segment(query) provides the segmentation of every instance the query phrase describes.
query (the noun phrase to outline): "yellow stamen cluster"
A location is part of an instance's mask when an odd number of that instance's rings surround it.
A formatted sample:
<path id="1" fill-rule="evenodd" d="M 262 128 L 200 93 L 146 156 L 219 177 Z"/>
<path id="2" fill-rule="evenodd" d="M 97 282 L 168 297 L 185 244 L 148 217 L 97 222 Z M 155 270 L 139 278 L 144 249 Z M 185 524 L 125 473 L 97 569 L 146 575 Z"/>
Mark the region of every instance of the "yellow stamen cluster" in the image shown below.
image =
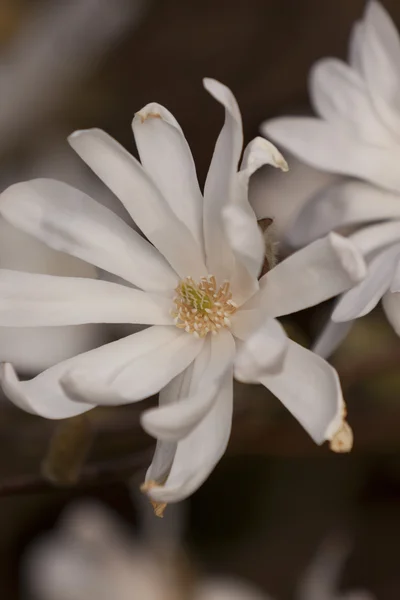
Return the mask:
<path id="1" fill-rule="evenodd" d="M 217 284 L 214 276 L 210 275 L 202 278 L 198 284 L 190 277 L 184 278 L 176 289 L 177 295 L 174 299 L 175 309 L 171 311 L 176 326 L 201 338 L 205 336 L 210 332 L 215 335 L 221 328 L 230 326 L 230 317 L 237 311 L 237 306 L 232 300 L 232 294 L 230 290 L 230 285 L 228 281 L 224 281 L 222 285 L 217 289 Z"/>

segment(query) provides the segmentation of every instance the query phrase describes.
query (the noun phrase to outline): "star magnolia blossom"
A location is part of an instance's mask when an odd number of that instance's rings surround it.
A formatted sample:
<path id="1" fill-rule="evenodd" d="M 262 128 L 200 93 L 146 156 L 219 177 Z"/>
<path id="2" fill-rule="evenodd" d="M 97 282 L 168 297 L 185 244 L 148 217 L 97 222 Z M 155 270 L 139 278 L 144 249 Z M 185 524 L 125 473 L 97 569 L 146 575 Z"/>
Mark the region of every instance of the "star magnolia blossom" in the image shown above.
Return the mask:
<path id="1" fill-rule="evenodd" d="M 249 176 L 264 163 L 287 169 L 285 161 L 275 147 L 259 137 L 247 147 L 239 173 L 237 168 L 242 148 L 242 126 L 239 108 L 229 89 L 210 78 L 203 83 L 210 94 L 225 107 L 225 123 L 218 138 L 202 196 L 197 181 L 193 159 L 179 124 L 163 106 L 151 103 L 136 114 L 132 125 L 142 164 L 104 132 L 97 129 L 76 132 L 68 139 L 72 147 L 122 202 L 147 239 L 143 238 L 113 213 L 83 193 L 57 181 L 43 179 L 15 184 L 0 195 L 0 213 L 11 223 L 57 249 L 65 251 L 121 278 L 121 283 L 75 278 L 65 278 L 1 270 L 0 275 L 0 326 L 35 326 L 68 325 L 92 322 L 147 324 L 145 330 L 58 364 L 29 381 L 19 381 L 10 363 L 3 366 L 1 386 L 10 399 L 21 408 L 48 418 L 65 418 L 82 413 L 97 405 L 120 405 L 138 401 L 160 391 L 160 407 L 143 413 L 143 428 L 158 440 L 154 460 L 148 472 L 144 488 L 156 505 L 181 500 L 199 487 L 224 453 L 230 434 L 233 404 L 233 373 L 240 381 L 264 383 L 284 404 L 318 444 L 330 439 L 333 450 L 343 451 L 351 448 L 351 432 L 344 420 L 345 410 L 337 374 L 323 359 L 291 341 L 275 318 L 314 305 L 347 289 L 365 275 L 364 260 L 353 244 L 335 233 L 304 248 L 259 278 L 264 258 L 264 239 L 247 198 Z"/>
<path id="2" fill-rule="evenodd" d="M 382 298 L 385 312 L 396 333 L 400 335 L 400 173 L 399 167 L 400 135 L 400 39 L 395 27 L 385 9 L 377 2 L 373 0 L 368 3 L 363 19 L 356 23 L 351 34 L 349 64 L 332 58 L 322 59 L 312 69 L 310 80 L 310 94 L 315 109 L 321 118 L 280 118 L 263 123 L 262 131 L 313 167 L 359 179 L 341 181 L 310 199 L 294 221 L 288 233 L 288 240 L 294 247 L 300 247 L 332 230 L 345 226 L 368 225 L 349 237 L 360 248 L 368 264 L 368 276 L 340 298 L 332 314 L 332 319 L 315 346 L 316 351 L 327 356 L 338 346 L 349 330 L 353 320 L 370 312 Z M 260 216 L 269 209 L 266 205 L 258 212 Z"/>

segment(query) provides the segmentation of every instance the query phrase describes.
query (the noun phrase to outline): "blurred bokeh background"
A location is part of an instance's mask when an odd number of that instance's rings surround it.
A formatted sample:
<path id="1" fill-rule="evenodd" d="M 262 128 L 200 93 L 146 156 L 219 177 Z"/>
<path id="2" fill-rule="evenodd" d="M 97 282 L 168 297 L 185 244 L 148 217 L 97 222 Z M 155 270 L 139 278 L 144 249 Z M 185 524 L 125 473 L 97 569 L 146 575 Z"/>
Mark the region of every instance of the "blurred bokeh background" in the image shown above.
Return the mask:
<path id="1" fill-rule="evenodd" d="M 233 432 L 227 455 L 203 487 L 180 510 L 167 509 L 163 522 L 146 513 L 136 491 L 151 456 L 154 442 L 141 431 L 138 417 L 144 405 L 114 409 L 95 409 L 88 418 L 77 418 L 73 429 L 26 414 L 0 399 L 0 599 L 77 600 L 84 597 L 64 594 L 59 584 L 49 597 L 34 595 L 31 570 L 40 566 L 31 557 L 44 534 L 53 529 L 72 504 L 90 500 L 112 513 L 127 536 L 148 539 L 158 549 L 179 557 L 180 583 L 195 576 L 229 576 L 248 581 L 276 600 L 293 599 L 299 582 L 324 540 L 348 536 L 353 542 L 351 554 L 338 576 L 338 589 L 367 588 L 378 600 L 397 600 L 400 596 L 399 542 L 400 536 L 400 343 L 378 309 L 358 322 L 332 361 L 341 376 L 355 441 L 353 453 L 340 457 L 314 445 L 297 423 L 263 387 L 237 385 Z M 308 112 L 307 74 L 312 62 L 325 55 L 345 56 L 350 27 L 363 11 L 364 0 L 100 0 L 0 0 L 0 190 L 15 181 L 41 176 L 57 178 L 77 186 L 128 218 L 116 201 L 77 159 L 64 140 L 72 130 L 96 126 L 104 129 L 135 153 L 130 124 L 134 112 L 152 100 L 165 105 L 178 119 L 190 143 L 202 184 L 222 120 L 222 111 L 201 87 L 203 76 L 215 77 L 232 88 L 242 112 L 246 142 L 256 135 L 261 121 L 279 114 Z M 79 326 L 44 330 L 0 328 L 0 360 L 15 360 L 21 374 L 32 375 L 63 358 L 127 333 L 124 329 Z M 0 221 L 0 266 L 49 273 L 91 276 L 91 266 L 51 251 Z M 292 206 L 330 178 L 289 159 L 290 174 L 262 172 L 253 183 L 255 195 L 267 195 L 286 207 L 283 213 L 289 219 Z M 294 338 L 308 346 L 329 314 L 329 303 L 284 321 Z M 396 23 L 400 27 L 399 0 L 383 0 Z M 153 598 L 132 582 L 131 599 Z M 190 598 L 184 584 L 180 596 L 167 593 L 167 583 L 160 598 Z M 97 508 L 78 518 L 83 529 Z M 80 552 L 80 565 L 91 560 L 89 551 Z M 321 594 L 299 600 L 334 600 Z M 72 446 L 77 454 L 70 460 L 63 448 Z M 111 533 L 99 524 L 103 542 Z M 86 598 L 103 598 L 91 589 Z M 103 569 L 108 569 L 108 559 L 99 557 Z M 277 224 L 278 235 L 284 229 L 285 221 Z M 80 472 L 74 465 L 85 456 Z"/>

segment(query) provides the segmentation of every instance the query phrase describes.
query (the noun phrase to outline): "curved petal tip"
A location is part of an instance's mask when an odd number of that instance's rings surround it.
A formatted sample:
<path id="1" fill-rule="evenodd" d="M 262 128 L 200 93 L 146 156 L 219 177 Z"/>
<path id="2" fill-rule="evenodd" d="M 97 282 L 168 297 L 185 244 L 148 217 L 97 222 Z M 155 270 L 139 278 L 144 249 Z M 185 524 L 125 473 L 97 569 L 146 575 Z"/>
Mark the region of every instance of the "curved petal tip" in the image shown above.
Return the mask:
<path id="1" fill-rule="evenodd" d="M 85 129 L 77 130 L 72 133 L 67 137 L 67 141 L 69 141 L 79 137 L 83 134 L 86 134 L 90 132 L 98 130 L 98 128 L 88 128 L 90 129 Z"/>
<path id="2" fill-rule="evenodd" d="M 163 106 L 155 102 L 151 102 L 146 105 L 141 109 L 135 113 L 134 118 L 132 122 L 133 125 L 143 124 L 147 121 L 156 120 L 158 119 L 176 128 L 181 131 L 181 129 L 176 120 L 170 112 Z"/>
<path id="3" fill-rule="evenodd" d="M 241 169 L 248 169 L 250 174 L 251 175 L 262 166 L 268 164 L 280 169 L 284 172 L 288 172 L 289 168 L 285 159 L 278 149 L 271 142 L 260 136 L 256 136 L 248 145 L 245 150 L 242 163 Z"/>

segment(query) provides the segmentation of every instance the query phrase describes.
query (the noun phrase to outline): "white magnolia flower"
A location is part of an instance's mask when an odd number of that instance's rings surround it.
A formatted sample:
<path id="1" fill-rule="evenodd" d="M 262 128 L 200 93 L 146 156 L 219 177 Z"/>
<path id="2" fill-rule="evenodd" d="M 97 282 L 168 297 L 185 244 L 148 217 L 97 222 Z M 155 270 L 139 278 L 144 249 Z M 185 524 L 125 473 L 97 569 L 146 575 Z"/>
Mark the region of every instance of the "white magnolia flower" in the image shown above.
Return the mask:
<path id="1" fill-rule="evenodd" d="M 336 348 L 347 333 L 353 320 L 370 312 L 382 298 L 384 311 L 396 332 L 400 334 L 400 137 L 400 37 L 386 10 L 376 0 L 369 0 L 363 19 L 355 24 L 350 41 L 349 64 L 333 58 L 321 59 L 312 69 L 310 79 L 310 93 L 314 108 L 321 118 L 303 117 L 278 118 L 263 124 L 263 132 L 288 149 L 311 166 L 357 179 L 345 180 L 314 196 L 303 209 L 288 232 L 289 241 L 297 248 L 333 230 L 346 226 L 366 226 L 349 237 L 361 250 L 368 263 L 368 277 L 340 298 L 334 310 L 331 321 L 314 348 L 321 354 L 327 356 Z"/>
<path id="2" fill-rule="evenodd" d="M 204 83 L 210 94 L 225 107 L 225 122 L 218 139 L 202 197 L 189 147 L 177 121 L 165 108 L 153 102 L 137 113 L 132 123 L 142 165 L 105 132 L 95 129 L 74 133 L 68 140 L 74 149 L 122 202 L 147 239 L 140 236 L 121 219 L 83 193 L 57 181 L 42 179 L 16 184 L 0 195 L 0 214 L 16 226 L 49 244 L 121 277 L 121 283 L 87 279 L 54 277 L 2 270 L 0 274 L 0 326 L 46 326 L 101 322 L 150 324 L 149 328 L 54 366 L 30 381 L 19 381 L 10 363 L 2 367 L 2 387 L 8 397 L 21 408 L 48 418 L 61 419 L 82 413 L 97 405 L 120 405 L 138 401 L 160 391 L 160 406 L 143 414 L 143 428 L 158 439 L 155 456 L 146 478 L 145 489 L 156 504 L 177 501 L 193 493 L 208 476 L 225 451 L 231 431 L 233 373 L 240 381 L 264 383 L 284 404 L 318 444 L 328 440 L 337 451 L 349 450 L 352 434 L 344 420 L 345 410 L 337 374 L 324 360 L 289 339 L 275 318 L 312 306 L 349 288 L 366 274 L 362 256 L 352 243 L 333 233 L 289 257 L 258 280 L 264 257 L 264 240 L 247 198 L 248 178 L 262 163 L 287 168 L 284 160 L 274 146 L 259 137 L 247 147 L 239 173 L 237 168 L 242 148 L 242 128 L 240 112 L 231 91 L 217 81 L 206 79 Z"/>

